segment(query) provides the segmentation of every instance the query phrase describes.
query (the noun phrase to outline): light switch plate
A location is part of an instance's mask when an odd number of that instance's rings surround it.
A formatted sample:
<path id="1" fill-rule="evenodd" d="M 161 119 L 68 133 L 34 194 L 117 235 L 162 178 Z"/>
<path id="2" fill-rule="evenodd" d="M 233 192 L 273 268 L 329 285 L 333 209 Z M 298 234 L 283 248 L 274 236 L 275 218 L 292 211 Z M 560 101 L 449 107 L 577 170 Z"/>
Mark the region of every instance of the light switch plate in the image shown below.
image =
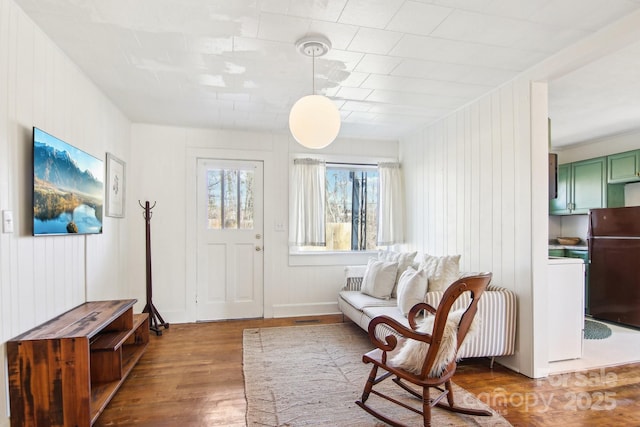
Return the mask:
<path id="1" fill-rule="evenodd" d="M 3 229 L 3 233 L 13 233 L 14 229 L 13 215 L 12 211 L 4 210 L 2 213 Z"/>

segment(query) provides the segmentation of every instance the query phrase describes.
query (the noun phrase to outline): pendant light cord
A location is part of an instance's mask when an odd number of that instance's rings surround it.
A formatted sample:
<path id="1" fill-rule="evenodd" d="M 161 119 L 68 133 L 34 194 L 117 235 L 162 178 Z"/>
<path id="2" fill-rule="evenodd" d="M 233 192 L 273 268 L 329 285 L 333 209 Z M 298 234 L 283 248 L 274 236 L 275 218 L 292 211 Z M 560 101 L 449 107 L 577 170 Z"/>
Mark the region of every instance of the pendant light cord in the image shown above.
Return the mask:
<path id="1" fill-rule="evenodd" d="M 315 49 L 316 48 L 312 49 L 312 95 L 315 95 L 315 53 L 316 53 Z"/>

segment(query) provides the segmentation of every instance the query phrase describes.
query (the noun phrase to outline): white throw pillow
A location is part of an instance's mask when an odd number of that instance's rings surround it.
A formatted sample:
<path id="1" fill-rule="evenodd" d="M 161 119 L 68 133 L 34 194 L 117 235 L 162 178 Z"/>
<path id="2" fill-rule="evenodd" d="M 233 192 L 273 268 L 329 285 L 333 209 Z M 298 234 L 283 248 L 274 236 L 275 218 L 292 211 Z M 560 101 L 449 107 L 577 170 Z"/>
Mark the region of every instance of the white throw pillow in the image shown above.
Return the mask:
<path id="1" fill-rule="evenodd" d="M 379 261 L 374 259 L 370 259 L 362 281 L 361 292 L 377 298 L 389 299 L 395 284 L 395 280 L 398 264 L 394 262 Z"/>
<path id="2" fill-rule="evenodd" d="M 456 357 L 457 349 L 457 331 L 460 320 L 466 309 L 450 312 L 444 329 L 442 341 L 431 370 L 428 377 L 439 377 L 451 361 Z M 396 366 L 416 374 L 420 374 L 429 348 L 429 344 L 424 342 L 411 339 L 407 339 L 398 353 L 391 359 L 391 363 Z M 423 319 L 418 325 L 417 331 L 430 334 L 432 333 L 435 316 L 431 315 Z M 477 325 L 477 316 L 471 324 L 463 343 L 468 342 L 469 338 L 475 334 L 478 328 Z"/>
<path id="3" fill-rule="evenodd" d="M 427 275 L 425 270 L 419 270 L 417 271 L 411 267 L 408 267 L 402 274 L 399 281 L 397 289 L 397 306 L 405 317 L 407 316 L 411 308 L 416 304 L 424 301 L 426 291 L 428 284 Z"/>
<path id="4" fill-rule="evenodd" d="M 378 260 L 389 261 L 398 263 L 398 268 L 395 280 L 395 287 L 392 293 L 392 297 L 397 297 L 397 288 L 400 278 L 402 274 L 408 267 L 413 265 L 417 252 L 406 252 L 384 251 L 378 251 Z"/>
<path id="5" fill-rule="evenodd" d="M 460 255 L 436 256 L 425 254 L 423 259 L 420 264 L 419 269 L 423 269 L 427 271 L 428 281 L 428 291 L 444 291 L 454 282 L 460 277 L 459 265 Z"/>

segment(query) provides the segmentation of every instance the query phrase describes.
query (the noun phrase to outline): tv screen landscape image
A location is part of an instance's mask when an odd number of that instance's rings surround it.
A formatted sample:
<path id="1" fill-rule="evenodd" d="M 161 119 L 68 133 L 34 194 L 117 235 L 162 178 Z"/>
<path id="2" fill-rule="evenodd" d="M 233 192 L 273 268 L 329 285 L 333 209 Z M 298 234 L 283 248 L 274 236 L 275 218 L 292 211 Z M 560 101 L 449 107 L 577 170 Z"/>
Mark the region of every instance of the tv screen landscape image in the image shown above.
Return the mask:
<path id="1" fill-rule="evenodd" d="M 102 233 L 104 191 L 103 190 L 103 161 L 35 127 L 33 127 L 33 235 L 97 234 Z"/>

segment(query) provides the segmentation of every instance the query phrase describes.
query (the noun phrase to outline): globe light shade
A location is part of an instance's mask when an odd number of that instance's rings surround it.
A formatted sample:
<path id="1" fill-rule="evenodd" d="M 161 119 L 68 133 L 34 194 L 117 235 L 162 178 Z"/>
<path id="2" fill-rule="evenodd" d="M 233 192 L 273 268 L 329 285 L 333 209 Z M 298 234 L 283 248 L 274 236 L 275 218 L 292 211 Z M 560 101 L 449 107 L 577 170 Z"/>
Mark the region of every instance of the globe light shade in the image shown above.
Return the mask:
<path id="1" fill-rule="evenodd" d="M 298 143 L 308 148 L 315 149 L 320 149 L 324 148 L 333 142 L 337 136 L 340 129 L 340 113 L 334 103 L 324 96 L 320 95 L 309 95 L 301 98 L 295 103 L 290 112 L 289 119 L 289 125 L 291 133 Z"/>

